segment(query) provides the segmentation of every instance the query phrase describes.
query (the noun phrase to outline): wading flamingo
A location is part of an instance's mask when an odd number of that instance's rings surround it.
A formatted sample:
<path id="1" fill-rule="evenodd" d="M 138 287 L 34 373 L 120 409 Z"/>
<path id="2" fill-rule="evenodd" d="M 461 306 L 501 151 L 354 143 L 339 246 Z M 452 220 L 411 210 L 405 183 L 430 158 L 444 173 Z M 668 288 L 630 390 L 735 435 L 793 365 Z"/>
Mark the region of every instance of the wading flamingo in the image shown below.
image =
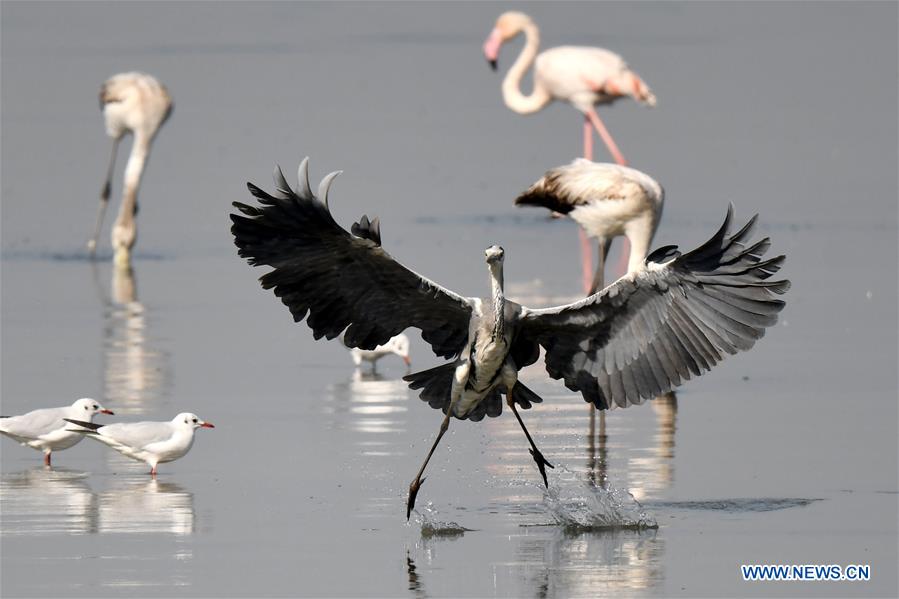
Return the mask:
<path id="1" fill-rule="evenodd" d="M 572 163 L 551 169 L 514 201 L 516 205 L 542 206 L 556 213 L 567 215 L 577 222 L 586 234 L 598 240 L 598 265 L 591 284 L 589 278 L 584 281 L 590 295 L 603 288 L 605 259 L 614 237 L 623 236 L 631 242 L 627 270 L 628 274 L 641 269 L 660 220 L 664 201 L 664 191 L 660 184 L 644 173 L 629 167 L 606 163 L 596 163 L 583 159 L 576 159 Z"/>
<path id="2" fill-rule="evenodd" d="M 595 109 L 597 105 L 610 104 L 621 98 L 629 96 L 649 106 L 656 105 L 656 97 L 642 79 L 632 71 L 619 55 L 602 48 L 575 46 L 560 46 L 538 53 L 540 39 L 538 26 L 527 14 L 511 10 L 500 16 L 484 44 L 483 51 L 492 68 L 496 70 L 501 45 L 523 32 L 525 36 L 525 46 L 503 80 L 502 91 L 505 105 L 519 114 L 532 114 L 542 109 L 553 100 L 565 101 L 583 114 L 583 158 L 593 161 L 592 129 L 595 128 L 617 164 L 628 165 Z M 586 289 L 592 273 L 591 251 L 587 237 L 579 230 L 582 259 L 582 275 Z M 532 93 L 526 97 L 520 90 L 521 79 L 533 63 L 534 68 Z"/>
<path id="3" fill-rule="evenodd" d="M 111 235 L 115 264 L 120 265 L 130 264 L 130 252 L 136 240 L 137 232 L 135 217 L 138 209 L 137 196 L 141 178 L 155 135 L 171 113 L 173 105 L 169 91 L 151 75 L 135 72 L 113 75 L 102 85 L 99 95 L 100 104 L 104 115 L 107 134 L 113 139 L 112 150 L 105 183 L 102 189 L 94 235 L 88 242 L 87 246 L 91 256 L 95 255 L 97 243 L 111 191 L 111 183 L 118 145 L 123 136 L 129 132 L 133 134 L 133 144 L 125 170 L 122 203 Z"/>

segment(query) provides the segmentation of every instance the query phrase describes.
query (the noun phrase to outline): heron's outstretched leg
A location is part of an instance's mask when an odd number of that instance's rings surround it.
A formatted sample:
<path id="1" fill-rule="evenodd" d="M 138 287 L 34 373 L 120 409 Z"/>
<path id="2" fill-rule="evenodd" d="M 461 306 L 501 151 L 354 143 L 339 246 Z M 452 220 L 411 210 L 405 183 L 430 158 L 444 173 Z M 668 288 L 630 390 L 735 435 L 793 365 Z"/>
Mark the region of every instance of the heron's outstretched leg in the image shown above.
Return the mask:
<path id="1" fill-rule="evenodd" d="M 620 165 L 627 166 L 627 162 L 621 153 L 612 137 L 599 117 L 595 110 L 591 109 L 586 114 L 587 118 L 592 124 L 612 155 L 615 162 Z"/>
<path id="2" fill-rule="evenodd" d="M 100 200 L 94 234 L 87 244 L 91 257 L 95 256 L 97 243 L 111 192 L 111 184 L 117 151 L 119 138 L 113 140 L 111 156 L 107 172 L 107 176 L 101 192 Z"/>
<path id="3" fill-rule="evenodd" d="M 537 465 L 546 487 L 548 488 L 548 480 L 546 475 L 545 466 L 549 466 L 551 469 L 555 467 L 547 461 L 536 446 L 524 424 L 517 410 L 512 394 L 512 390 L 510 387 L 506 394 L 506 398 L 507 404 L 511 409 L 516 417 L 527 439 L 531 446 L 530 452 Z"/>
<path id="4" fill-rule="evenodd" d="M 425 479 L 421 477 L 438 444 L 448 428 L 450 419 L 452 417 L 453 409 L 457 399 L 461 396 L 461 387 L 457 389 L 457 385 L 453 385 L 451 393 L 451 399 L 444 418 L 441 423 L 439 433 L 416 476 L 410 485 L 407 503 L 407 520 L 410 518 L 411 512 L 414 507 L 417 494 Z M 465 375 L 467 378 L 467 370 Z"/>

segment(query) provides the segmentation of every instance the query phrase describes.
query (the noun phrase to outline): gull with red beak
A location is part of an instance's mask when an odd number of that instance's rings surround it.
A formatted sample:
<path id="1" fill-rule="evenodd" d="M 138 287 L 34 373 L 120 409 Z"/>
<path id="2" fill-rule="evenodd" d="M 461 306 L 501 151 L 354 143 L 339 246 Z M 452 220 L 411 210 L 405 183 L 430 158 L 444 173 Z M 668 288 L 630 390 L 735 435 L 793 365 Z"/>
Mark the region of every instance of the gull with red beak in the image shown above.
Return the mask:
<path id="1" fill-rule="evenodd" d="M 151 468 L 150 474 L 156 476 L 158 464 L 171 462 L 185 456 L 191 448 L 194 441 L 194 431 L 199 428 L 214 428 L 213 424 L 202 420 L 192 413 L 180 413 L 169 422 L 154 422 L 150 421 L 104 425 L 67 418 L 65 420 L 82 428 L 66 429 L 77 434 L 88 436 L 109 446 L 127 457 L 147 463 Z"/>
<path id="2" fill-rule="evenodd" d="M 93 417 L 99 413 L 113 415 L 112 411 L 106 409 L 96 400 L 89 398 L 80 398 L 70 406 L 55 408 L 47 408 L 35 410 L 22 415 L 9 417 L 0 417 L 0 432 L 23 445 L 44 452 L 44 465 L 51 466 L 51 452 L 67 449 L 81 441 L 82 435 L 66 430 L 67 424 L 63 421 L 68 418 L 84 418 L 88 423 L 92 423 Z"/>

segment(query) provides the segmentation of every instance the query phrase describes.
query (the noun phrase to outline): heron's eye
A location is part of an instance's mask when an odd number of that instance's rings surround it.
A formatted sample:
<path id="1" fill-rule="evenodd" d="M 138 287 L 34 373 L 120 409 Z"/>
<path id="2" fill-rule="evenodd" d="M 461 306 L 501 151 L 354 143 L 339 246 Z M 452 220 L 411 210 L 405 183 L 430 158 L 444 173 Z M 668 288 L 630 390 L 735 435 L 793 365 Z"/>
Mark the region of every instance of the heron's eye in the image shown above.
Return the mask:
<path id="1" fill-rule="evenodd" d="M 193 420 L 194 423 L 197 423 L 198 421 L 195 417 Z"/>
<path id="2" fill-rule="evenodd" d="M 99 406 L 95 404 L 94 406 L 93 404 L 93 409 L 97 410 L 98 408 L 99 410 Z"/>

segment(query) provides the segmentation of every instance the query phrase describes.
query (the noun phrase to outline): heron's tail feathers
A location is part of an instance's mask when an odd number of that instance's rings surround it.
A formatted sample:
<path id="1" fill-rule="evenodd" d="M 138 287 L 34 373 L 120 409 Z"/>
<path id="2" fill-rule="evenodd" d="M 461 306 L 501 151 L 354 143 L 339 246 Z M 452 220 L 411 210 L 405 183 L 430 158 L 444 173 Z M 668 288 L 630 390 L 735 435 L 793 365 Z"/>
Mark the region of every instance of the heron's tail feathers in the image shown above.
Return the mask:
<path id="1" fill-rule="evenodd" d="M 459 363 L 453 362 L 408 375 L 402 378 L 409 383 L 409 387 L 414 390 L 421 389 L 419 397 L 433 408 L 439 409 L 445 414 L 450 405 L 454 372 Z M 463 416 L 453 413 L 457 418 L 478 421 L 482 420 L 485 415 L 492 418 L 501 415 L 503 406 L 503 399 L 501 393 L 505 391 L 505 387 L 499 387 L 490 391 L 486 397 L 479 402 Z M 542 403 L 542 398 L 518 381 L 514 388 L 513 397 L 516 403 L 523 409 L 529 409 L 533 403 Z"/>
<path id="2" fill-rule="evenodd" d="M 542 403 L 543 399 L 519 381 L 514 385 L 513 396 L 514 400 L 522 409 L 530 409 L 533 403 Z"/>

